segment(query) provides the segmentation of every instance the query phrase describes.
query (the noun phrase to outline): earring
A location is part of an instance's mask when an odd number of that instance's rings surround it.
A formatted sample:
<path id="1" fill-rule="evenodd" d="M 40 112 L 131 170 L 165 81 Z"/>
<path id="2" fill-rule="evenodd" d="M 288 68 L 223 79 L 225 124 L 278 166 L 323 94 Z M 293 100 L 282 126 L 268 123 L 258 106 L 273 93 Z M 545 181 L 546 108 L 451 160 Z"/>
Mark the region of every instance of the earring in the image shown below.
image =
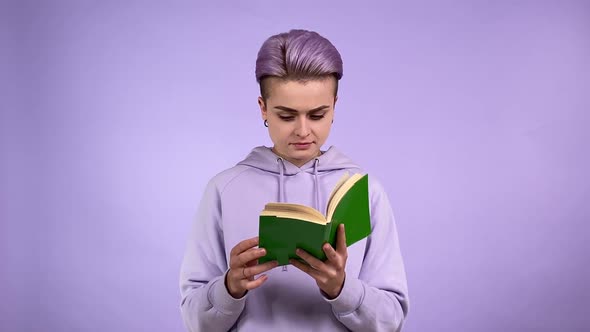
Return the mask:
<path id="1" fill-rule="evenodd" d="M 264 126 L 267 127 L 268 127 L 268 121 L 266 120 L 264 120 Z"/>

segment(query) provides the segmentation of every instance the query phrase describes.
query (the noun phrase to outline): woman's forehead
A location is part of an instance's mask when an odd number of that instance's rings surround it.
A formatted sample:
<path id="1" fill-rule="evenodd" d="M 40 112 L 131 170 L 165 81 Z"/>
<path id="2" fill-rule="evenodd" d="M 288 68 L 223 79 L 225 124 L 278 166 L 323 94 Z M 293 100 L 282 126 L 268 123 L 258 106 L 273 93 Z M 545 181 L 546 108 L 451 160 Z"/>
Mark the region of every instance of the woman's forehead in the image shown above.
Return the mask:
<path id="1" fill-rule="evenodd" d="M 334 97 L 334 80 L 321 80 L 295 81 L 291 80 L 289 81 L 281 81 L 269 82 L 269 101 L 272 103 L 292 103 L 301 104 L 305 106 L 309 104 L 320 103 L 330 103 Z"/>

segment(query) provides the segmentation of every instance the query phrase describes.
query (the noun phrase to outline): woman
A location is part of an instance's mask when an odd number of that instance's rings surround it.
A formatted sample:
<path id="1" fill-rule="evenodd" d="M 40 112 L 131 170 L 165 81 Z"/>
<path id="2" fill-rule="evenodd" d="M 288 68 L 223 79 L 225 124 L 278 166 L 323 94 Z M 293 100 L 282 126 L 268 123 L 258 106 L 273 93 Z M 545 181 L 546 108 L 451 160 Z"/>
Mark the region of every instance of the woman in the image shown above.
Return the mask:
<path id="1" fill-rule="evenodd" d="M 237 165 L 218 174 L 207 185 L 189 239 L 181 271 L 181 312 L 188 331 L 226 331 L 234 329 L 241 331 L 335 331 L 342 330 L 365 331 L 396 331 L 401 329 L 408 310 L 407 284 L 394 218 L 386 193 L 374 176 L 370 176 L 369 190 L 372 233 L 369 237 L 346 248 L 343 228 L 338 229 L 336 249 L 327 244 L 323 248 L 329 258 L 322 262 L 304 252 L 298 253 L 309 265 L 293 260 L 291 265 L 276 269 L 276 261 L 257 265 L 257 259 L 265 255 L 264 248 L 258 248 L 258 217 L 265 204 L 274 201 L 304 204 L 325 212 L 329 193 L 344 172 L 362 172 L 361 168 L 334 147 L 322 151 L 321 147 L 327 139 L 334 120 L 339 80 L 342 76 L 342 61 L 339 53 L 329 41 L 316 33 L 300 29 L 269 37 L 261 47 L 256 63 L 256 76 L 262 94 L 258 99 L 263 123 L 268 129 L 274 147 L 257 147 Z"/>

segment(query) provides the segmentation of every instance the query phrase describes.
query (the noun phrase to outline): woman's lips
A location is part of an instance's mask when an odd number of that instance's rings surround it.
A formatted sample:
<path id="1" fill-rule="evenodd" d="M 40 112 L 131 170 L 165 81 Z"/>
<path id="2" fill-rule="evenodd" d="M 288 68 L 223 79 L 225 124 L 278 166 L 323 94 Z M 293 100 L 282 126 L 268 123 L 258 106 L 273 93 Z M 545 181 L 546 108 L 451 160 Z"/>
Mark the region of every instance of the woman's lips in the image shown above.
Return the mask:
<path id="1" fill-rule="evenodd" d="M 311 146 L 312 142 L 307 142 L 303 143 L 292 143 L 292 145 L 294 145 L 296 149 L 300 150 L 304 150 L 309 148 Z"/>

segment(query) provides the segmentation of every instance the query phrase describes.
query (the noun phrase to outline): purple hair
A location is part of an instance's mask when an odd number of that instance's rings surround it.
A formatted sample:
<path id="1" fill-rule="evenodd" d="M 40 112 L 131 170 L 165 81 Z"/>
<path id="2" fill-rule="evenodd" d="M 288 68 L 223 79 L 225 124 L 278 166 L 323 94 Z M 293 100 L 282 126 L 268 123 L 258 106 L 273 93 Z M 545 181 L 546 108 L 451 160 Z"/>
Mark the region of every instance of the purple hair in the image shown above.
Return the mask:
<path id="1" fill-rule="evenodd" d="M 321 79 L 333 75 L 336 79 L 336 94 L 338 82 L 343 77 L 343 65 L 341 57 L 338 51 L 330 41 L 313 31 L 301 30 L 292 30 L 286 33 L 282 33 L 269 37 L 260 48 L 256 62 L 256 80 L 260 85 L 261 95 L 266 101 L 267 91 L 264 82 L 266 77 L 276 77 L 287 80 L 294 80 L 305 81 L 313 79 Z"/>

